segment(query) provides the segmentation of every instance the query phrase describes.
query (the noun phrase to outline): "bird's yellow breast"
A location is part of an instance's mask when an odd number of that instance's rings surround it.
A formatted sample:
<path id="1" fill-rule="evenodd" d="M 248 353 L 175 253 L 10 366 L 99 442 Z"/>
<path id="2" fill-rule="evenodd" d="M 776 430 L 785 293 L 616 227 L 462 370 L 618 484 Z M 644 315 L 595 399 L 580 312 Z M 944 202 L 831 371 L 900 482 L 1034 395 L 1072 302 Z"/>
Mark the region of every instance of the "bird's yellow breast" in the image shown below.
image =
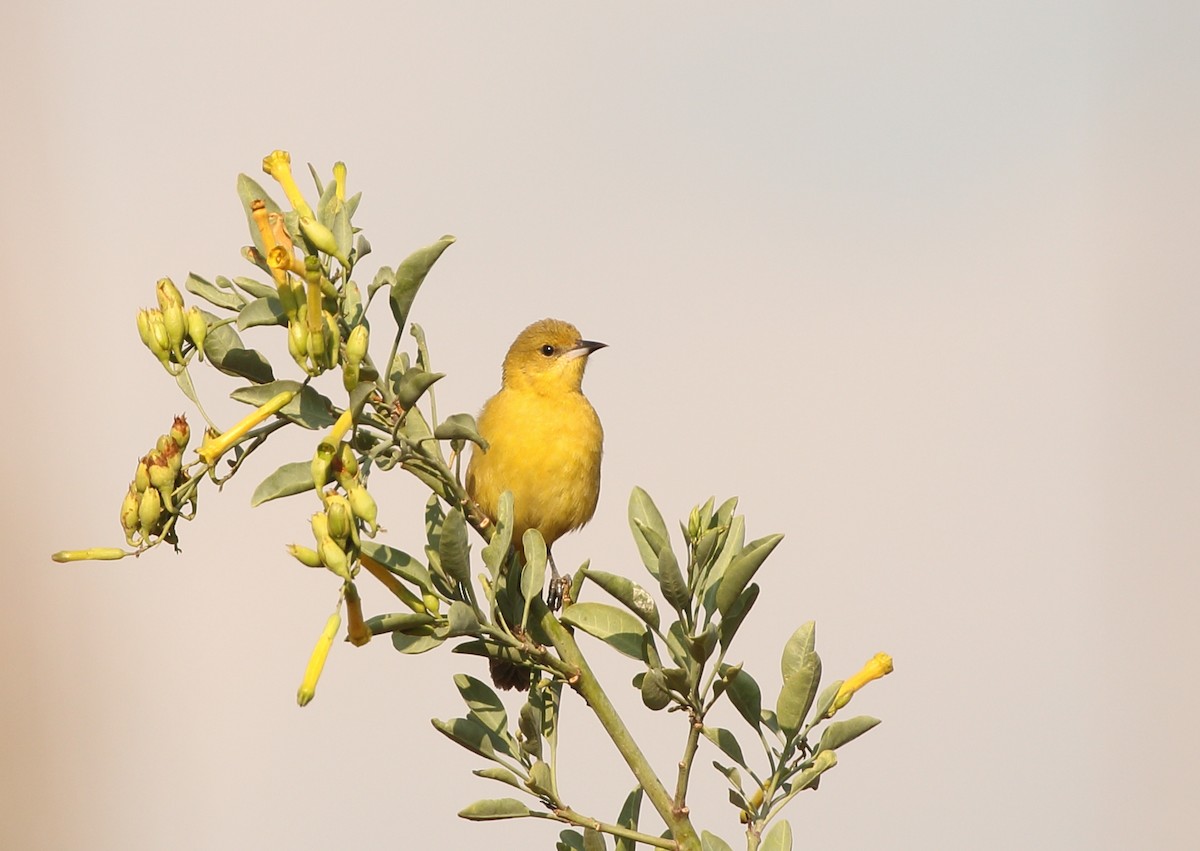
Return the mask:
<path id="1" fill-rule="evenodd" d="M 599 494 L 603 432 L 597 413 L 578 389 L 546 393 L 534 387 L 504 388 L 486 403 L 478 421 L 479 432 L 490 444 L 486 453 L 474 447 L 467 475 L 467 490 L 485 513 L 494 518 L 501 493 L 511 490 L 514 500 L 514 542 L 519 541 L 526 529 L 537 528 L 549 545 L 566 533 L 585 524 L 595 512 Z"/>

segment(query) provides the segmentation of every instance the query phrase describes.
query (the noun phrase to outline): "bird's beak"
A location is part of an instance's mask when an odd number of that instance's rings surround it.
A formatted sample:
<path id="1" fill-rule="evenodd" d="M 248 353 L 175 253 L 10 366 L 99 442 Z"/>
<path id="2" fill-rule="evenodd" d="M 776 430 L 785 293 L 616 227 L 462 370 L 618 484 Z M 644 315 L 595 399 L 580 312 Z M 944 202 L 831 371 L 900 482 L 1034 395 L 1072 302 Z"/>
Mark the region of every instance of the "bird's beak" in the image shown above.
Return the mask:
<path id="1" fill-rule="evenodd" d="M 606 343 L 591 341 L 581 340 L 576 343 L 574 347 L 566 352 L 565 356 L 570 359 L 585 357 L 599 349 L 606 347 Z"/>

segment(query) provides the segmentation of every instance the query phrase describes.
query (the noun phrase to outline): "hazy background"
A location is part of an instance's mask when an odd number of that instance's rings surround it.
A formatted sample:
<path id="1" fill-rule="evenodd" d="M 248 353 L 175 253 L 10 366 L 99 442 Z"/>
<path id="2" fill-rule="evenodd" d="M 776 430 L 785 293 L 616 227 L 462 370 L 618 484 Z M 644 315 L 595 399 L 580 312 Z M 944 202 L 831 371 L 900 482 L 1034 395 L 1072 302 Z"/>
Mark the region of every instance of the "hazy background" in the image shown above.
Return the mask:
<path id="1" fill-rule="evenodd" d="M 396 655 L 387 640 L 335 647 L 314 703 L 302 712 L 293 700 L 308 654 L 337 595 L 333 577 L 297 568 L 282 545 L 308 538 L 304 497 L 248 511 L 251 488 L 278 463 L 309 456 L 313 435 L 297 434 L 218 494 L 204 491 L 200 519 L 182 528 L 183 551 L 113 564 L 52 565 L 54 549 L 120 543 L 117 509 L 138 457 L 188 404 L 137 339 L 132 318 L 161 276 L 250 274 L 237 252 L 248 236 L 233 183 L 277 146 L 326 172 L 343 158 L 374 251 L 359 278 L 449 231 L 457 236 L 415 304 L 440 371 L 439 410 L 473 412 L 498 387 L 500 358 L 518 329 L 544 315 L 568 319 L 610 347 L 593 358 L 585 385 L 607 428 L 603 499 L 593 524 L 558 545 L 558 564 L 640 573 L 624 514 L 630 488 L 644 485 L 671 519 L 710 495 L 740 495 L 750 535 L 788 533 L 760 577 L 765 591 L 735 648 L 774 699 L 781 645 L 799 623 L 815 618 L 827 677 L 846 676 L 880 649 L 895 656 L 896 673 L 857 696 L 851 708 L 885 720 L 787 813 L 807 848 L 1189 848 L 1194 842 L 1197 686 L 1200 263 L 1200 7 L 1193 3 L 873 3 L 766 6 L 666 3 L 584 10 L 565 4 L 207 3 L 189 7 L 127 2 L 15 4 L 0 13 L 3 126 L 4 438 L 6 604 L 0 624 L 0 846 L 25 849 L 552 847 L 558 829 L 546 823 L 468 824 L 453 813 L 504 789 L 467 773 L 483 763 L 441 738 L 427 721 L 462 714 L 449 673 L 482 669 L 469 657 Z M 633 779 L 572 696 L 565 716 L 564 797 L 580 810 L 611 819 Z M 597 663 L 661 771 L 671 774 L 685 735 L 675 716 L 642 717 L 628 659 Z M 373 478 L 391 543 L 420 550 L 419 487 Z M 740 846 L 738 827 L 706 743 L 695 776 L 697 822 Z M 227 425 L 246 410 L 226 397 L 239 382 L 207 374 L 199 386 L 212 414 Z M 396 606 L 368 582 L 369 613 Z"/>

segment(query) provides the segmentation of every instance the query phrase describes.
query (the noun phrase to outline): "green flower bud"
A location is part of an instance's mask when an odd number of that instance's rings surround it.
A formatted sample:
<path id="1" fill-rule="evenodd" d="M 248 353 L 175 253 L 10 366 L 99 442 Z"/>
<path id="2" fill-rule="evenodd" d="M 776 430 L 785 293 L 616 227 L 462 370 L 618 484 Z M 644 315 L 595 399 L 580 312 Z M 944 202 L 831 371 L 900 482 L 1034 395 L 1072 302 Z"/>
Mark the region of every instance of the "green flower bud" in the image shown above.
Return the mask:
<path id="1" fill-rule="evenodd" d="M 311 517 L 311 525 L 314 537 L 318 544 L 325 538 L 330 537 L 327 515 L 323 512 L 318 512 Z"/>
<path id="2" fill-rule="evenodd" d="M 162 363 L 166 364 L 169 358 L 170 340 L 166 327 L 163 314 L 160 310 L 150 309 L 147 315 L 151 340 L 149 347 L 152 352 Z"/>
<path id="3" fill-rule="evenodd" d="M 354 521 L 354 514 L 346 497 L 336 493 L 326 496 L 326 513 L 328 517 L 328 526 L 330 535 L 339 542 L 344 543 L 351 537 Z"/>
<path id="4" fill-rule="evenodd" d="M 360 382 L 360 364 L 347 362 L 343 366 L 343 386 L 347 392 L 353 391 L 357 387 Z"/>
<path id="5" fill-rule="evenodd" d="M 144 538 L 152 537 L 158 526 L 162 511 L 162 500 L 160 492 L 155 487 L 149 487 L 141 496 L 139 504 L 139 527 Z"/>
<path id="6" fill-rule="evenodd" d="M 290 554 L 304 566 L 312 568 L 319 568 L 324 566 L 322 561 L 318 552 L 310 548 L 294 544 L 289 544 L 286 548 Z"/>
<path id="7" fill-rule="evenodd" d="M 143 308 L 138 310 L 136 317 L 136 322 L 139 336 L 143 343 L 148 348 L 153 352 L 153 338 L 149 321 L 149 311 Z"/>
<path id="8" fill-rule="evenodd" d="M 288 351 L 298 365 L 307 372 L 309 371 L 308 356 L 308 343 L 309 333 L 305 323 L 299 320 L 289 322 L 288 337 Z"/>
<path id="9" fill-rule="evenodd" d="M 156 285 L 156 296 L 160 309 L 165 313 L 169 306 L 174 306 L 182 309 L 184 302 L 182 297 L 177 288 L 169 278 L 163 278 L 158 281 Z"/>
<path id="10" fill-rule="evenodd" d="M 369 339 L 368 330 L 365 324 L 359 324 L 352 329 L 348 337 L 346 345 L 346 363 L 356 365 L 360 364 L 366 355 Z"/>
<path id="11" fill-rule="evenodd" d="M 139 463 L 135 473 L 134 485 L 138 493 L 142 493 L 146 490 L 150 483 L 149 479 L 147 457 L 139 458 Z"/>
<path id="12" fill-rule="evenodd" d="M 175 417 L 170 432 L 170 436 L 176 445 L 181 455 L 187 447 L 190 437 L 190 427 L 187 421 L 186 416 L 181 414 Z"/>
<path id="13" fill-rule="evenodd" d="M 152 487 L 163 492 L 173 490 L 176 477 L 176 471 L 172 469 L 163 454 L 156 449 L 147 456 L 148 476 Z"/>
<path id="14" fill-rule="evenodd" d="M 177 305 L 170 305 L 162 311 L 164 323 L 171 349 L 177 360 L 182 361 L 182 353 L 181 348 L 187 328 L 184 313 L 181 307 Z"/>
<path id="15" fill-rule="evenodd" d="M 341 442 L 337 454 L 333 461 L 332 468 L 336 479 L 345 490 L 349 491 L 355 482 L 359 472 L 359 463 L 349 442 Z"/>
<path id="16" fill-rule="evenodd" d="M 344 265 L 348 265 L 348 261 L 344 254 L 339 250 L 335 236 L 329 228 L 310 216 L 300 214 L 299 219 L 300 229 L 305 238 L 315 247 L 319 250 L 338 259 Z"/>
<path id="17" fill-rule="evenodd" d="M 332 537 L 327 536 L 318 542 L 318 552 L 323 563 L 333 573 L 343 579 L 347 580 L 351 578 L 349 570 L 349 559 L 345 552 Z"/>
<path id="18" fill-rule="evenodd" d="M 198 306 L 191 306 L 186 314 L 187 335 L 195 346 L 200 359 L 204 360 L 204 345 L 207 334 L 207 323 Z"/>
<path id="19" fill-rule="evenodd" d="M 348 489 L 347 499 L 354 515 L 368 527 L 372 536 L 378 531 L 377 516 L 378 511 L 376 502 L 366 488 L 361 485 Z"/>
<path id="20" fill-rule="evenodd" d="M 338 364 L 340 335 L 336 320 L 329 311 L 322 311 L 325 325 L 324 332 L 325 341 L 324 343 L 326 368 L 332 368 Z"/>
<path id="21" fill-rule="evenodd" d="M 140 524 L 139 514 L 140 494 L 135 485 L 131 483 L 121 505 L 120 512 L 120 522 L 128 543 L 133 544 L 134 533 L 138 531 Z"/>

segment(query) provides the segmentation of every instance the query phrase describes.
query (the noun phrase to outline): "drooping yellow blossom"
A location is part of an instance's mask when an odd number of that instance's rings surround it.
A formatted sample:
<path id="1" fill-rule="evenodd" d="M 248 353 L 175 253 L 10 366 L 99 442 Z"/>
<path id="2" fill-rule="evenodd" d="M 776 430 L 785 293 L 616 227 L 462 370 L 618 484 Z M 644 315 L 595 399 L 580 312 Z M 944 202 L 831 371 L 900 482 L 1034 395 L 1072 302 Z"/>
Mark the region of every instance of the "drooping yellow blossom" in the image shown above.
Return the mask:
<path id="1" fill-rule="evenodd" d="M 424 613 L 427 609 L 422 600 L 418 598 L 394 576 L 379 562 L 364 554 L 360 554 L 359 559 L 360 564 L 415 613 Z M 436 608 L 431 613 L 436 614 Z"/>
<path id="2" fill-rule="evenodd" d="M 292 400 L 296 393 L 290 390 L 278 394 L 244 418 L 228 431 L 216 436 L 206 432 L 202 445 L 197 451 L 200 459 L 210 466 L 214 465 L 221 455 L 253 428 L 277 413 Z"/>
<path id="3" fill-rule="evenodd" d="M 307 705 L 312 699 L 315 694 L 315 689 L 334 640 L 341 624 L 340 605 L 339 609 L 330 615 L 310 657 L 302 682 L 297 693 L 297 702 L 302 707 Z"/>
<path id="4" fill-rule="evenodd" d="M 287 151 L 276 150 L 263 159 L 263 170 L 277 181 L 285 193 L 294 210 L 302 217 L 316 218 L 314 213 L 304 198 L 292 174 L 290 155 Z"/>
<path id="5" fill-rule="evenodd" d="M 356 646 L 363 646 L 371 640 L 371 631 L 366 627 L 362 612 L 361 599 L 353 582 L 346 584 L 347 621 L 347 639 Z"/>
<path id="6" fill-rule="evenodd" d="M 893 672 L 893 662 L 891 656 L 885 653 L 878 653 L 867 662 L 859 672 L 843 682 L 826 717 L 832 717 L 836 712 L 847 704 L 856 692 L 868 683 Z"/>
<path id="7" fill-rule="evenodd" d="M 56 552 L 52 556 L 52 560 L 59 563 L 65 563 L 86 560 L 118 560 L 130 554 L 118 548 L 102 548 L 90 548 L 85 550 L 65 551 Z"/>

